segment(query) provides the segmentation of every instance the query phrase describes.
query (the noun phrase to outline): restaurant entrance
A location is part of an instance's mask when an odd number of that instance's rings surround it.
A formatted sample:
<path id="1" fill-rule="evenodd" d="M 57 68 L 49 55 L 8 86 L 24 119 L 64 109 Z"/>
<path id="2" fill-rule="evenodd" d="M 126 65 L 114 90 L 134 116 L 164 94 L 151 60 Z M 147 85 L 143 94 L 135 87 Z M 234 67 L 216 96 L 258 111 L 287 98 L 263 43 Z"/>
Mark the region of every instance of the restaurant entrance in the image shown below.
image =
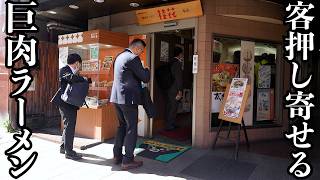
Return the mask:
<path id="1" fill-rule="evenodd" d="M 193 84 L 192 63 L 192 59 L 194 52 L 194 29 L 187 29 L 183 30 L 179 30 L 169 31 L 154 33 L 154 41 L 153 43 L 154 53 L 150 53 L 153 55 L 153 62 L 152 64 L 154 79 L 152 83 L 153 89 L 152 93 L 157 112 L 157 115 L 150 124 L 151 135 L 153 136 L 165 138 L 172 140 L 175 140 L 189 144 L 191 144 L 192 134 L 192 100 Z M 175 120 L 176 128 L 169 131 L 165 129 L 167 110 L 168 100 L 166 90 L 162 89 L 157 81 L 156 75 L 155 71 L 160 67 L 168 63 L 174 57 L 174 53 L 175 47 L 180 47 L 183 51 L 184 57 L 182 63 L 182 72 L 183 76 L 182 80 L 183 88 L 182 94 L 183 98 L 179 101 L 178 106 L 177 115 Z"/>

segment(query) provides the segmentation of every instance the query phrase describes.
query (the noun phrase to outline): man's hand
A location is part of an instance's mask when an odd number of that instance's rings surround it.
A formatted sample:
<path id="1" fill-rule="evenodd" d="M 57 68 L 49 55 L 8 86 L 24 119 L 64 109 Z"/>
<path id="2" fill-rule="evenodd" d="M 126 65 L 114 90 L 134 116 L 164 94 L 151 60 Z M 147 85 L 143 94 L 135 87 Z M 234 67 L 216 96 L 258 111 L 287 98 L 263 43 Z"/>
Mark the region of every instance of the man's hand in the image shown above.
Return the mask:
<path id="1" fill-rule="evenodd" d="M 181 100 L 182 98 L 182 91 L 178 91 L 177 95 L 176 96 L 176 100 Z"/>

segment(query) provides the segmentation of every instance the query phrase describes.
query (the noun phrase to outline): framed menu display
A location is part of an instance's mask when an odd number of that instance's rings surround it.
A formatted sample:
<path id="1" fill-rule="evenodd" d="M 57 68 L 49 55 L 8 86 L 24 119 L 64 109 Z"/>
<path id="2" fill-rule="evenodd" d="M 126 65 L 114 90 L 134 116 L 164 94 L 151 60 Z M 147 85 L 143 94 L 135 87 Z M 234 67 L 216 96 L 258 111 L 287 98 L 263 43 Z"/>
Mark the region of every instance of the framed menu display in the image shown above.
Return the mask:
<path id="1" fill-rule="evenodd" d="M 224 99 L 222 105 L 220 109 L 219 117 L 217 118 L 227 121 L 239 124 L 241 124 L 242 119 L 246 104 L 249 95 L 250 89 L 250 85 L 247 85 L 248 79 L 246 78 L 233 78 L 231 84 L 226 86 L 228 87 L 227 88 L 224 94 L 225 94 Z"/>

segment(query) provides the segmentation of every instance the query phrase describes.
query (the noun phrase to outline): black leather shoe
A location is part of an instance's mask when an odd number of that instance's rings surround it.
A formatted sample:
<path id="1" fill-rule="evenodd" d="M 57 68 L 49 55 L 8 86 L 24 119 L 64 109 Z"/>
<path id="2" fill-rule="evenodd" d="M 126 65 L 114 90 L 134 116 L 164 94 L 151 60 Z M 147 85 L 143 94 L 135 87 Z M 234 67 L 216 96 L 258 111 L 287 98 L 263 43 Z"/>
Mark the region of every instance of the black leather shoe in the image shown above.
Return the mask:
<path id="1" fill-rule="evenodd" d="M 82 155 L 78 153 L 77 154 L 74 150 L 72 153 L 66 153 L 65 156 L 66 159 L 78 160 L 82 159 Z"/>
<path id="2" fill-rule="evenodd" d="M 122 163 L 121 166 L 122 171 L 123 170 L 127 170 L 137 168 L 142 166 L 143 164 L 143 162 L 141 161 L 137 161 L 133 160 L 132 162 L 128 163 Z"/>
<path id="3" fill-rule="evenodd" d="M 114 164 L 116 164 L 117 165 L 122 163 L 122 161 L 123 157 L 114 157 L 113 160 Z"/>
<path id="4" fill-rule="evenodd" d="M 60 147 L 60 152 L 61 154 L 65 154 L 65 150 L 64 147 Z"/>

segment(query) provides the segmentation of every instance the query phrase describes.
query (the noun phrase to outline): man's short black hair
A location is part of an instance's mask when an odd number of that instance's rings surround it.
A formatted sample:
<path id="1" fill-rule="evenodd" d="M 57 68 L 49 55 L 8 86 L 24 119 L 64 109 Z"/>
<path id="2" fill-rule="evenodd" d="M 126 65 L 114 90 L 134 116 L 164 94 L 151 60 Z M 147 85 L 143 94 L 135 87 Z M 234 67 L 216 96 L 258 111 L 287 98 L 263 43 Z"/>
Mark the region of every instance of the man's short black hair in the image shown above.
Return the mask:
<path id="1" fill-rule="evenodd" d="M 76 63 L 78 61 L 80 64 L 82 61 L 82 60 L 79 54 L 75 53 L 71 54 L 69 54 L 67 60 L 67 64 L 70 64 L 68 65 Z"/>
<path id="2" fill-rule="evenodd" d="M 183 49 L 179 47 L 175 47 L 174 52 L 174 57 L 176 57 L 182 53 L 183 51 Z"/>
<path id="3" fill-rule="evenodd" d="M 146 47 L 146 43 L 142 40 L 140 39 L 135 39 L 132 41 L 131 42 L 129 46 L 132 47 L 140 45 Z"/>

